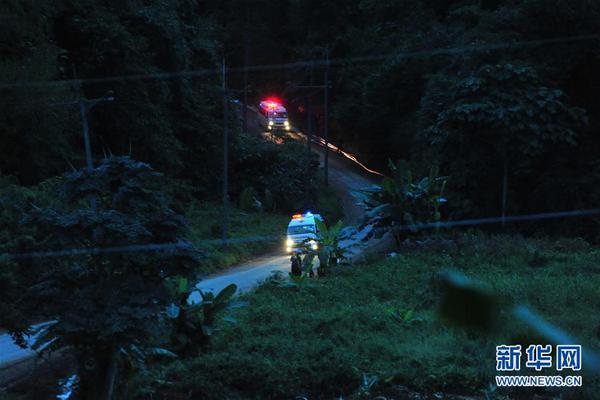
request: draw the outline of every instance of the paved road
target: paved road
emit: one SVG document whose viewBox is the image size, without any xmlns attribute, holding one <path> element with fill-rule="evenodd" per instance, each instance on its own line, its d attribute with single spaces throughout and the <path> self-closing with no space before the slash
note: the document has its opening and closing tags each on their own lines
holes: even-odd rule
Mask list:
<svg viewBox="0 0 600 400">
<path fill-rule="evenodd" d="M 239 266 L 232 267 L 208 277 L 197 284 L 197 288 L 204 291 L 218 291 L 234 282 L 238 287 L 240 292 L 248 291 L 269 277 L 276 271 L 288 272 L 290 268 L 290 257 L 281 253 L 258 258 Z M 330 152 L 329 160 L 330 172 L 330 183 L 340 197 L 340 203 L 343 207 L 349 223 L 357 223 L 363 214 L 363 210 L 356 203 L 356 199 L 349 192 L 371 185 L 377 181 L 376 177 L 367 173 L 342 155 Z M 3 333 L 0 337 L 0 369 L 21 360 L 31 357 L 36 354 L 28 349 L 23 349 L 17 346 L 9 335 Z M 323 163 L 323 147 L 316 145 L 312 148 L 319 154 Z M 190 297 L 190 301 L 200 301 L 200 295 L 195 291 Z"/>
<path fill-rule="evenodd" d="M 212 291 L 216 292 L 233 283 L 237 285 L 239 292 L 245 292 L 252 289 L 259 283 L 269 278 L 274 272 L 279 271 L 285 274 L 290 271 L 290 256 L 278 254 L 276 255 L 264 256 L 246 263 L 240 266 L 229 268 L 226 270 L 206 278 L 197 284 L 196 288 L 203 291 Z M 193 292 L 190 296 L 189 301 L 194 302 L 199 302 L 201 298 L 198 292 Z"/>
<path fill-rule="evenodd" d="M 351 193 L 372 185 L 377 182 L 374 177 L 369 177 L 359 170 L 349 161 L 340 155 L 330 152 L 329 157 L 329 184 L 338 196 L 344 212 L 346 224 L 356 224 L 360 222 L 364 215 L 364 210 L 358 203 L 359 199 Z M 324 164 L 324 148 L 319 147 L 314 151 L 320 155 L 320 163 Z"/>
</svg>

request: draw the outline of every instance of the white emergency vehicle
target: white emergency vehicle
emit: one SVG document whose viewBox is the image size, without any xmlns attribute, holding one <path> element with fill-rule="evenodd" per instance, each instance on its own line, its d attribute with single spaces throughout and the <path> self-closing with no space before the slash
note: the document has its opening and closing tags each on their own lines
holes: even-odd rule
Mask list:
<svg viewBox="0 0 600 400">
<path fill-rule="evenodd" d="M 290 125 L 288 120 L 288 116 L 285 107 L 279 105 L 268 112 L 267 117 L 268 125 L 268 129 L 272 131 L 283 131 L 281 130 L 290 131 Z"/>
<path fill-rule="evenodd" d="M 287 253 L 305 253 L 309 248 L 313 250 L 318 250 L 318 244 L 316 240 L 319 236 L 319 232 L 318 227 L 315 221 L 319 220 L 324 223 L 322 216 L 318 214 L 313 214 L 309 211 L 303 214 L 294 214 L 288 225 L 287 231 L 286 248 Z"/>
</svg>

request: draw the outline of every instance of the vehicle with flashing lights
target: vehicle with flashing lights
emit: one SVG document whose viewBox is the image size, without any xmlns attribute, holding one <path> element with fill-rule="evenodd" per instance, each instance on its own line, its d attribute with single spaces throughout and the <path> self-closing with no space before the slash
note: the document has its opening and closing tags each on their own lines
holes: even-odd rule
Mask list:
<svg viewBox="0 0 600 400">
<path fill-rule="evenodd" d="M 270 98 L 260 102 L 259 105 L 261 111 L 264 115 L 266 120 L 266 126 L 268 130 L 273 131 L 290 131 L 290 126 L 286 109 L 277 98 Z"/>
<path fill-rule="evenodd" d="M 291 219 L 288 225 L 286 243 L 286 250 L 288 254 L 295 253 L 306 253 L 310 250 L 318 250 L 318 245 L 317 240 L 319 237 L 320 232 L 316 223 L 317 220 L 324 222 L 324 221 L 320 214 L 314 214 L 309 211 L 302 214 L 294 214 Z"/>
<path fill-rule="evenodd" d="M 267 115 L 267 126 L 270 131 L 290 131 L 290 126 L 288 118 L 287 111 L 283 106 L 280 105 L 275 108 L 269 111 Z"/>
<path fill-rule="evenodd" d="M 259 103 L 260 111 L 264 114 L 265 118 L 269 112 L 270 111 L 274 109 L 281 104 L 278 102 L 280 101 L 271 99 L 266 99 L 268 100 L 264 100 Z"/>
</svg>

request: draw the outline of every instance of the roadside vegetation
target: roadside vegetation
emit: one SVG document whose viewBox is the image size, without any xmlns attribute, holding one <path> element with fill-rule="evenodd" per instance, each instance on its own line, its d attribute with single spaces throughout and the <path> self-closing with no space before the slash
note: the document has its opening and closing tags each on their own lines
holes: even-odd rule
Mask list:
<svg viewBox="0 0 600 400">
<path fill-rule="evenodd" d="M 449 399 L 454 395 L 485 399 L 532 398 L 537 395 L 542 399 L 594 399 L 600 385 L 599 379 L 583 371 L 585 385 L 580 389 L 549 390 L 523 389 L 510 391 L 495 388 L 492 384 L 495 373 L 495 346 L 500 343 L 530 343 L 540 341 L 528 328 L 500 314 L 493 332 L 462 328 L 440 317 L 440 273 L 450 268 L 467 276 L 482 289 L 505 301 L 528 305 L 546 319 L 571 334 L 581 345 L 600 348 L 599 321 L 594 308 L 600 300 L 600 250 L 581 239 L 558 239 L 526 238 L 519 235 L 491 235 L 474 232 L 405 239 L 395 253 L 356 265 L 340 264 L 331 268 L 326 277 L 308 278 L 304 285 L 292 285 L 281 277 L 275 277 L 257 290 L 238 299 L 246 307 L 218 312 L 209 342 L 200 340 L 204 334 L 189 332 L 184 336 L 197 342 L 175 358 L 150 358 L 145 367 L 131 370 L 126 381 L 127 397 L 140 399 L 221 398 L 252 399 L 295 397 L 361 399 L 379 396 L 396 397 L 442 393 Z M 33 400 L 31 386 L 20 393 L 12 393 L 14 399 Z M 36 388 L 37 396 L 54 392 L 56 387 Z M 172 347 L 163 337 L 158 343 Z"/>
<path fill-rule="evenodd" d="M 77 395 L 87 399 L 111 398 L 117 387 L 126 386 L 132 372 L 143 368 L 148 360 L 176 356 L 166 336 L 175 335 L 178 343 L 186 343 L 185 335 L 209 337 L 217 298 L 203 297 L 201 311 L 192 322 L 184 321 L 185 333 L 171 333 L 172 327 L 162 320 L 168 305 L 179 304 L 184 311 L 181 295 L 173 286 L 176 281 L 196 282 L 199 277 L 254 255 L 266 253 L 284 245 L 281 239 L 289 219 L 272 207 L 267 211 L 262 206 L 249 209 L 241 196 L 239 206 L 231 209 L 228 236 L 232 243 L 225 248 L 221 242 L 221 207 L 209 202 L 201 205 L 188 185 L 179 181 L 170 182 L 167 177 L 152 169 L 150 165 L 125 157 L 107 157 L 93 169 L 77 170 L 48 180 L 34 187 L 24 188 L 8 178 L 0 181 L 0 211 L 2 215 L 2 253 L 29 254 L 36 251 L 65 252 L 57 256 L 15 258 L 3 255 L 0 259 L 3 295 L 0 299 L 1 325 L 23 346 L 25 335 L 35 333 L 30 327 L 37 322 L 54 321 L 41 330 L 33 348 L 44 353 L 57 352 L 67 348 L 67 354 L 72 355 L 72 372 L 77 374 Z M 137 246 L 157 246 L 172 246 L 172 248 L 135 250 Z M 85 250 L 95 248 L 95 254 L 74 254 L 73 249 Z M 280 170 L 279 175 L 296 171 Z M 226 297 L 236 292 L 233 286 Z M 106 248 L 124 248 L 116 252 Z M 289 154 L 283 147 L 281 155 Z M 50 393 L 57 388 L 48 387 Z"/>
<path fill-rule="evenodd" d="M 500 327 L 492 334 L 463 329 L 440 319 L 438 313 L 440 290 L 437 281 L 441 271 L 451 268 L 461 272 L 488 290 L 508 300 L 526 304 L 588 346 L 598 349 L 600 320 L 596 315 L 594 304 L 600 303 L 600 251 L 577 239 L 527 239 L 517 235 L 489 235 L 466 233 L 444 238 L 405 241 L 398 255 L 352 266 L 342 265 L 333 268 L 327 277 L 312 280 L 309 286 L 285 286 L 280 279 L 274 279 L 243 298 L 249 305 L 233 314 L 238 324 L 219 323 L 220 332 L 201 355 L 154 366 L 151 373 L 137 383 L 140 397 L 175 399 L 185 395 L 209 399 L 236 398 L 246 399 L 306 397 L 316 398 L 373 398 L 377 395 L 394 396 L 412 392 L 425 393 L 443 392 L 495 399 L 511 393 L 490 387 L 495 373 L 495 345 L 508 342 L 526 343 L 531 334 L 524 326 L 515 325 L 500 316 Z M 566 389 L 562 397 L 593 399 L 600 387 L 599 379 L 586 376 L 583 389 Z M 559 392 L 520 390 L 519 395 L 559 397 Z"/>
<path fill-rule="evenodd" d="M 237 207 L 229 208 L 229 236 L 232 240 L 225 249 L 221 243 L 222 223 L 222 204 L 214 203 L 192 203 L 185 214 L 189 221 L 189 231 L 188 238 L 203 254 L 202 259 L 198 266 L 198 271 L 203 274 L 214 272 L 225 267 L 239 263 L 253 256 L 260 255 L 276 251 L 281 251 L 286 230 L 290 218 L 288 214 L 260 211 L 245 211 Z"/>
<path fill-rule="evenodd" d="M 326 188 L 321 184 L 316 196 L 316 209 L 324 218 L 327 223 L 334 223 L 345 218 L 344 211 L 340 203 L 339 195 L 333 188 Z"/>
</svg>

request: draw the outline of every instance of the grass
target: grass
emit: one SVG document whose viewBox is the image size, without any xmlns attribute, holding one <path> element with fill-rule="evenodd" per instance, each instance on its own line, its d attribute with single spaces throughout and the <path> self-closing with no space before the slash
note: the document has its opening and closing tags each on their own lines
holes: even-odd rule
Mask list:
<svg viewBox="0 0 600 400">
<path fill-rule="evenodd" d="M 600 323 L 597 307 L 600 302 L 600 251 L 578 240 L 548 241 L 505 236 L 489 237 L 461 235 L 440 248 L 436 241 L 404 249 L 396 257 L 378 260 L 362 265 L 337 267 L 330 277 L 315 280 L 313 285 L 299 289 L 286 287 L 275 279 L 245 297 L 250 303 L 249 307 L 236 311 L 237 324 L 221 323 L 221 330 L 200 356 L 161 365 L 153 370 L 153 379 L 139 385 L 157 391 L 157 398 L 174 398 L 185 393 L 194 398 L 292 398 L 297 395 L 315 398 L 356 398 L 370 394 L 398 395 L 402 389 L 428 394 L 436 391 L 483 396 L 495 374 L 495 345 L 525 340 L 530 333 L 522 326 L 501 327 L 491 334 L 448 325 L 437 316 L 439 293 L 436 283 L 437 273 L 448 266 L 458 270 L 504 298 L 529 305 L 547 319 L 572 334 L 584 345 L 600 349 L 600 341 L 597 334 Z M 563 398 L 594 398 L 600 387 L 599 379 L 585 376 L 583 389 L 565 389 Z M 548 392 L 523 390 L 513 392 L 500 390 L 490 395 L 489 399 L 520 392 L 522 398 L 532 398 L 534 393 Z M 370 389 L 360 381 L 369 375 L 378 377 L 378 381 Z M 511 320 L 500 318 L 501 323 L 511 324 Z"/>
<path fill-rule="evenodd" d="M 266 239 L 260 240 L 229 244 L 226 249 L 219 243 L 208 243 L 196 245 L 204 254 L 200 267 L 200 273 L 210 273 L 243 261 L 254 256 L 281 249 L 283 239 Z M 290 219 L 288 215 L 263 212 L 248 212 L 232 207 L 229 211 L 229 225 L 228 238 L 233 239 L 255 238 L 263 236 L 284 236 Z M 222 210 L 220 206 L 210 203 L 192 203 L 185 212 L 190 224 L 188 238 L 193 242 L 199 242 L 205 240 L 219 240 L 222 236 Z"/>
</svg>

